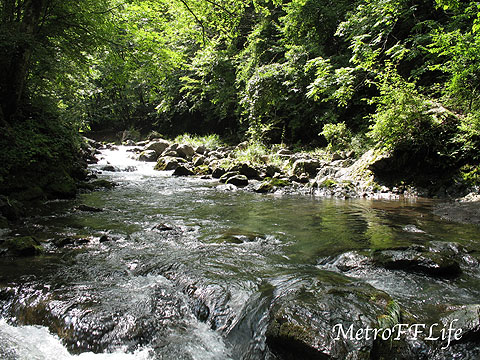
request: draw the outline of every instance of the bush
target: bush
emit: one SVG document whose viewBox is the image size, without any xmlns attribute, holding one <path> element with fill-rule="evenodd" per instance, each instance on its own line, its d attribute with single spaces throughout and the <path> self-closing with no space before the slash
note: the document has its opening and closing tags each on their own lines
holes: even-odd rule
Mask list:
<svg viewBox="0 0 480 360">
<path fill-rule="evenodd" d="M 325 124 L 321 133 L 319 134 L 324 136 L 328 143 L 328 149 L 333 151 L 342 150 L 348 147 L 351 142 L 352 135 L 349 129 L 347 129 L 345 122 L 341 122 L 336 124 Z"/>
</svg>

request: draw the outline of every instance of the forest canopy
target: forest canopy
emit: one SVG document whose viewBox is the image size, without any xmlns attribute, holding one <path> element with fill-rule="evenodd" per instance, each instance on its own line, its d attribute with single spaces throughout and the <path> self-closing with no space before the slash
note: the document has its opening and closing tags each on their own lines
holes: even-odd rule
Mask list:
<svg viewBox="0 0 480 360">
<path fill-rule="evenodd" d="M 480 3 L 473 1 L 445 0 L 364 0 L 360 1 L 332 0 L 47 0 L 2 0 L 0 11 L 0 92 L 1 96 L 0 123 L 13 130 L 28 121 L 35 123 L 48 117 L 52 135 L 58 125 L 68 132 L 135 129 L 141 131 L 156 130 L 168 136 L 189 132 L 201 134 L 216 133 L 238 141 L 243 138 L 270 143 L 356 146 L 360 148 L 375 146 L 391 150 L 408 150 L 431 156 L 435 161 L 455 167 L 477 162 L 480 127 Z"/>
</svg>

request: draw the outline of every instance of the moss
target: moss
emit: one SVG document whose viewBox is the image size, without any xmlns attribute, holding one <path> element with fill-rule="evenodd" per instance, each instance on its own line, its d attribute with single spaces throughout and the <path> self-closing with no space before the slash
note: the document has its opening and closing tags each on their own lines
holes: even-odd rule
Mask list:
<svg viewBox="0 0 480 360">
<path fill-rule="evenodd" d="M 200 165 L 194 168 L 194 173 L 198 175 L 206 175 L 211 174 L 211 170 L 208 165 Z"/>
<path fill-rule="evenodd" d="M 71 198 L 75 196 L 77 191 L 76 184 L 72 177 L 64 172 L 59 174 L 54 174 L 51 176 L 51 180 L 47 186 L 46 190 L 48 195 L 51 197 L 60 198 Z"/>
<path fill-rule="evenodd" d="M 23 237 L 19 237 L 11 238 L 5 241 L 2 245 L 2 247 L 8 250 L 11 254 L 19 256 L 30 256 L 39 254 L 43 252 L 42 246 L 33 237 L 29 236 L 25 236 Z"/>
<path fill-rule="evenodd" d="M 332 188 L 338 184 L 337 182 L 331 179 L 326 179 L 320 183 L 319 186 L 321 188 Z"/>
</svg>

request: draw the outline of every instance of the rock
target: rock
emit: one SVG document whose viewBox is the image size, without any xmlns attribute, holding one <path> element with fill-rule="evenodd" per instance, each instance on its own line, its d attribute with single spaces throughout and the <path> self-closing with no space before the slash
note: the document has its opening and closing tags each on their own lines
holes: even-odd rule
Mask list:
<svg viewBox="0 0 480 360">
<path fill-rule="evenodd" d="M 46 192 L 49 197 L 56 198 L 61 198 L 66 199 L 75 197 L 77 190 L 76 183 L 72 177 L 65 172 L 61 174 L 53 174 L 50 181 L 46 187 Z"/>
<path fill-rule="evenodd" d="M 74 239 L 70 237 L 65 237 L 67 238 L 58 239 L 54 241 L 54 245 L 59 248 L 61 248 L 70 245 L 74 245 L 75 243 Z"/>
<path fill-rule="evenodd" d="M 195 153 L 199 154 L 203 154 L 202 155 L 206 153 L 207 152 L 208 152 L 207 148 L 203 145 L 200 145 L 195 149 Z"/>
<path fill-rule="evenodd" d="M 154 168 L 156 170 L 162 171 L 167 170 L 175 170 L 181 164 L 185 164 L 186 160 L 182 158 L 174 157 L 166 156 L 168 157 L 162 157 L 158 159 L 157 163 Z"/>
<path fill-rule="evenodd" d="M 154 150 L 157 155 L 157 157 L 161 155 L 170 145 L 169 142 L 168 142 L 164 140 L 158 140 L 150 142 L 145 146 L 145 150 Z"/>
<path fill-rule="evenodd" d="M 425 248 L 416 246 L 418 247 L 410 247 L 404 250 L 384 250 L 378 251 L 373 254 L 372 260 L 375 265 L 392 270 L 417 271 L 429 275 L 447 277 L 454 277 L 461 274 L 461 269 L 458 262 L 452 258 L 451 254 L 439 252 L 432 252 Z"/>
<path fill-rule="evenodd" d="M 126 146 L 134 146 L 136 145 L 134 141 L 129 139 L 125 141 L 122 144 Z"/>
<path fill-rule="evenodd" d="M 139 136 L 137 132 L 135 131 L 126 130 L 122 132 L 121 137 L 121 143 L 125 143 L 128 140 L 137 141 L 139 140 Z"/>
<path fill-rule="evenodd" d="M 176 176 L 189 176 L 194 175 L 194 172 L 193 172 L 189 169 L 183 165 L 180 165 L 174 170 L 173 175 Z"/>
<path fill-rule="evenodd" d="M 197 167 L 203 165 L 205 162 L 205 157 L 203 156 L 198 156 L 194 158 L 192 164 L 193 162 L 193 166 Z"/>
<path fill-rule="evenodd" d="M 214 240 L 214 242 L 219 243 L 229 243 L 238 244 L 252 242 L 260 240 L 264 240 L 266 238 L 264 234 L 258 233 L 256 232 L 242 231 L 234 229 L 229 229 L 219 237 Z"/>
<path fill-rule="evenodd" d="M 213 171 L 212 173 L 212 177 L 218 179 L 226 173 L 226 170 L 224 168 L 220 167 L 216 167 Z"/>
<path fill-rule="evenodd" d="M 152 227 L 152 230 L 163 231 L 170 231 L 175 229 L 173 227 L 169 225 L 164 223 L 159 223 L 161 224 L 155 225 L 156 226 Z"/>
<path fill-rule="evenodd" d="M 116 184 L 110 181 L 102 179 L 98 179 L 91 182 L 89 183 L 95 188 L 102 188 L 111 189 L 116 186 Z"/>
<path fill-rule="evenodd" d="M 30 236 L 24 236 L 22 237 L 17 237 L 8 239 L 2 243 L 1 247 L 7 250 L 10 254 L 18 256 L 31 256 L 39 254 L 43 252 L 43 248 L 38 241 L 34 238 Z"/>
<path fill-rule="evenodd" d="M 191 159 L 195 152 L 194 150 L 190 145 L 186 144 L 181 144 L 183 145 L 178 146 L 178 148 L 176 149 L 179 156 L 183 158 L 190 159 Z"/>
<path fill-rule="evenodd" d="M 232 184 L 238 187 L 248 185 L 248 178 L 244 175 L 234 175 L 236 176 L 229 177 L 226 181 L 225 183 L 228 184 Z"/>
<path fill-rule="evenodd" d="M 335 161 L 344 159 L 344 158 L 343 154 L 335 152 L 336 153 L 333 153 L 331 157 L 331 161 Z"/>
<path fill-rule="evenodd" d="M 179 156 L 176 150 L 169 150 L 165 151 L 162 155 L 164 157 L 177 157 Z"/>
<path fill-rule="evenodd" d="M 390 297 L 385 293 L 357 280 L 353 280 L 345 276 L 327 271 L 320 271 L 310 276 L 297 277 L 290 280 L 282 278 L 282 282 L 275 290 L 272 295 L 273 303 L 270 313 L 270 319 L 266 333 L 266 343 L 273 354 L 279 359 L 369 359 L 374 347 L 374 340 L 371 332 L 369 339 L 365 336 L 356 339 L 340 335 L 340 326 L 346 333 L 351 325 L 353 327 L 353 337 L 358 329 L 374 328 L 377 323 L 377 319 L 385 313 Z"/>
<path fill-rule="evenodd" d="M 139 161 L 152 162 L 156 162 L 158 157 L 158 155 L 156 151 L 152 150 L 146 150 L 142 152 L 141 152 L 139 156 Z"/>
<path fill-rule="evenodd" d="M 249 179 L 259 179 L 260 172 L 256 169 L 249 165 L 244 163 L 245 164 L 241 164 L 240 168 L 238 170 L 240 174 L 245 176 Z"/>
<path fill-rule="evenodd" d="M 249 142 L 247 141 L 246 141 L 239 143 L 235 148 L 235 150 L 241 150 L 239 151 L 247 149 L 249 145 Z"/>
<path fill-rule="evenodd" d="M 116 172 L 117 170 L 114 166 L 110 165 L 106 165 L 104 166 L 100 169 L 101 171 Z"/>
<path fill-rule="evenodd" d="M 74 209 L 81 211 L 92 212 L 102 212 L 103 210 L 103 209 L 91 206 L 85 205 L 86 204 L 82 204 L 78 206 Z"/>
<path fill-rule="evenodd" d="M 253 190 L 256 192 L 261 193 L 265 193 L 270 192 L 274 190 L 279 187 L 284 187 L 290 185 L 290 184 L 289 180 L 285 179 L 273 178 L 265 178 L 263 182 Z"/>
<path fill-rule="evenodd" d="M 219 181 L 222 183 L 226 183 L 228 179 L 235 176 L 239 175 L 241 174 L 237 171 L 229 171 L 225 173 L 219 178 Z"/>
<path fill-rule="evenodd" d="M 103 235 L 99 238 L 99 242 L 102 243 L 107 242 L 111 240 L 108 236 L 104 234 L 105 235 Z"/>
<path fill-rule="evenodd" d="M 266 166 L 265 172 L 268 177 L 274 177 L 276 173 L 281 173 L 281 171 L 279 167 L 275 165 L 270 164 Z"/>
<path fill-rule="evenodd" d="M 321 164 L 318 160 L 302 159 L 300 159 L 295 161 L 292 168 L 293 174 L 300 175 L 298 174 L 307 173 L 312 179 L 316 175 Z"/>
</svg>

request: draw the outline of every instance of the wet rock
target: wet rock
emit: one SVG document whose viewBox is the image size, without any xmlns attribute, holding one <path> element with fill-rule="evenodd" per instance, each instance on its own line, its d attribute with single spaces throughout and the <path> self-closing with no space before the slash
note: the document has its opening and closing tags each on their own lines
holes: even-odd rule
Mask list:
<svg viewBox="0 0 480 360">
<path fill-rule="evenodd" d="M 307 173 L 312 179 L 316 175 L 321 164 L 318 160 L 306 159 L 300 159 L 294 162 L 292 169 L 293 173 L 299 175 L 297 174 Z"/>
<path fill-rule="evenodd" d="M 461 269 L 458 262 L 449 254 L 438 252 L 432 252 L 422 247 L 411 247 L 405 250 L 386 250 L 378 251 L 373 254 L 372 260 L 375 265 L 392 270 L 414 271 L 424 273 L 428 275 L 447 277 L 454 277 L 461 274 Z"/>
<path fill-rule="evenodd" d="M 227 171 L 229 172 L 225 172 L 219 179 L 220 182 L 222 183 L 226 183 L 228 179 L 238 175 L 240 175 L 241 174 L 237 171 Z"/>
<path fill-rule="evenodd" d="M 248 178 L 244 175 L 237 175 L 230 177 L 224 182 L 227 184 L 232 184 L 238 187 L 244 186 L 248 185 Z"/>
<path fill-rule="evenodd" d="M 212 177 L 215 178 L 220 179 L 226 172 L 227 171 L 223 168 L 221 167 L 217 167 L 213 170 L 212 175 Z"/>
<path fill-rule="evenodd" d="M 86 204 L 82 204 L 78 206 L 74 209 L 81 211 L 90 212 L 102 212 L 103 210 L 103 209 L 91 206 L 85 205 Z"/>
<path fill-rule="evenodd" d="M 189 176 L 194 175 L 194 172 L 189 169 L 183 165 L 180 165 L 174 170 L 173 175 L 176 176 Z"/>
<path fill-rule="evenodd" d="M 34 238 L 30 236 L 24 236 L 22 237 L 17 237 L 8 239 L 1 244 L 1 248 L 6 249 L 9 254 L 17 256 L 31 256 L 39 254 L 43 252 L 43 248 L 38 241 Z"/>
<path fill-rule="evenodd" d="M 176 150 L 179 156 L 183 158 L 190 159 L 191 159 L 195 152 L 191 145 L 185 144 L 181 144 Z"/>
<path fill-rule="evenodd" d="M 121 143 L 124 145 L 129 146 L 134 146 L 136 145 L 134 141 L 129 139 Z"/>
<path fill-rule="evenodd" d="M 156 151 L 154 150 L 146 150 L 142 152 L 141 152 L 139 156 L 139 161 L 152 162 L 153 162 L 157 161 L 158 155 Z"/>
<path fill-rule="evenodd" d="M 194 158 L 192 163 L 193 165 L 193 166 L 197 167 L 203 165 L 204 165 L 205 161 L 205 157 L 203 156 L 198 156 Z"/>
<path fill-rule="evenodd" d="M 69 245 L 73 245 L 75 244 L 75 240 L 74 239 L 70 237 L 68 237 L 64 238 L 58 239 L 54 241 L 54 245 L 59 248 L 61 248 Z"/>
<path fill-rule="evenodd" d="M 373 328 L 377 323 L 377 319 L 385 312 L 387 304 L 390 298 L 387 294 L 359 281 L 350 279 L 342 275 L 325 271 L 321 271 L 308 278 L 299 279 L 289 282 L 284 280 L 286 284 L 278 286 L 273 295 L 274 301 L 270 314 L 270 321 L 266 334 L 267 344 L 269 348 L 278 359 L 286 360 L 295 359 L 369 359 L 374 345 L 373 336 L 356 338 L 338 336 L 340 326 L 346 331 L 352 326 L 355 333 L 358 329 Z"/>
<path fill-rule="evenodd" d="M 111 189 L 116 186 L 115 183 L 112 182 L 107 180 L 102 179 L 98 179 L 91 182 L 89 183 L 95 188 L 102 188 Z"/>
<path fill-rule="evenodd" d="M 214 240 L 213 241 L 217 243 L 229 243 L 238 244 L 257 241 L 260 240 L 265 239 L 265 235 L 260 233 L 255 232 L 245 231 L 234 229 L 230 229 L 225 231 L 222 235 Z"/>
<path fill-rule="evenodd" d="M 293 152 L 291 150 L 283 148 L 284 149 L 280 149 L 277 153 L 277 155 L 293 155 Z"/>
<path fill-rule="evenodd" d="M 117 170 L 114 166 L 110 165 L 106 165 L 104 166 L 100 169 L 101 171 L 116 172 Z"/>
<path fill-rule="evenodd" d="M 157 155 L 157 157 L 161 155 L 170 145 L 168 141 L 162 140 L 156 140 L 146 144 L 145 149 L 146 150 L 154 150 Z"/>
<path fill-rule="evenodd" d="M 162 157 L 158 159 L 157 163 L 153 169 L 161 171 L 166 170 L 175 170 L 181 164 L 185 164 L 186 160 L 182 158 L 174 157 Z"/>
<path fill-rule="evenodd" d="M 110 238 L 106 235 L 105 234 L 103 235 L 99 238 L 99 242 L 102 243 L 106 242 L 111 241 L 111 238 Z"/>
<path fill-rule="evenodd" d="M 256 187 L 254 189 L 255 192 L 260 193 L 265 193 L 274 191 L 276 188 L 283 187 L 290 185 L 290 184 L 289 180 L 285 179 L 273 178 L 265 178 L 263 182 Z"/>
<path fill-rule="evenodd" d="M 173 229 L 175 228 L 170 225 L 163 223 L 159 223 L 161 224 L 158 224 L 153 227 L 152 226 L 152 230 L 163 231 L 168 231 L 175 230 Z"/>
</svg>

